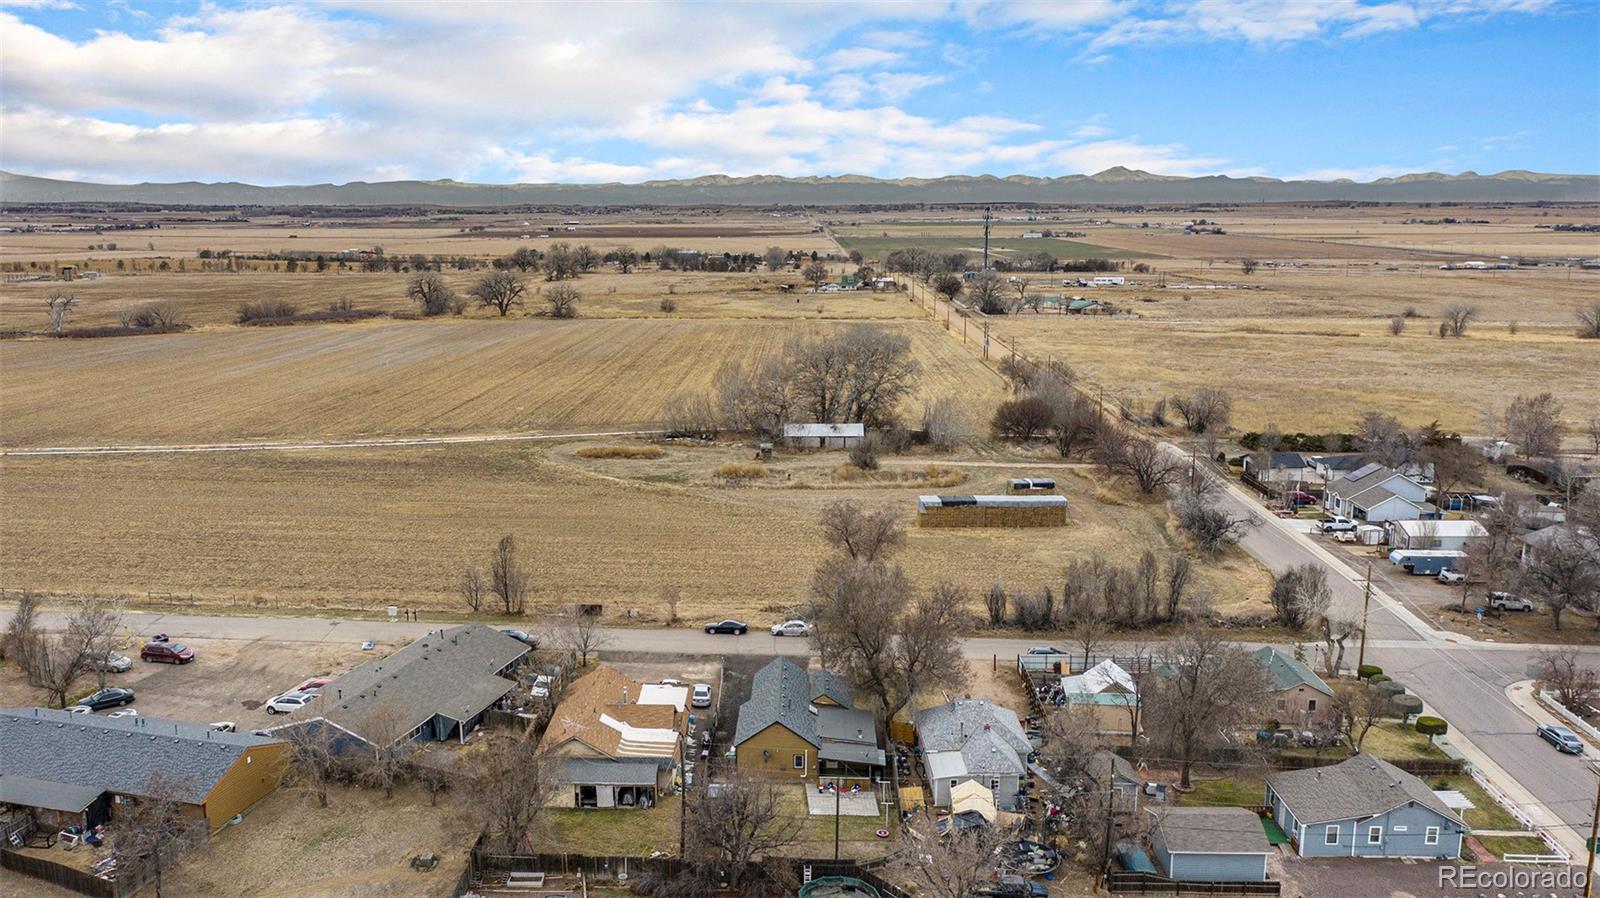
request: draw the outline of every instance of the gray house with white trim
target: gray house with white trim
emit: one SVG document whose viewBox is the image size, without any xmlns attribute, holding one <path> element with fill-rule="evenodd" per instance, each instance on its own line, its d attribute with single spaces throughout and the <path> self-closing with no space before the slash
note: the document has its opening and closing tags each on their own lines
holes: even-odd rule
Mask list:
<svg viewBox="0 0 1600 898">
<path fill-rule="evenodd" d="M 1324 489 L 1324 507 L 1329 512 L 1356 520 L 1377 524 L 1393 520 L 1413 520 L 1439 517 L 1439 510 L 1427 501 L 1427 488 L 1416 480 L 1394 469 L 1373 462 L 1329 483 Z"/>
<path fill-rule="evenodd" d="M 1373 755 L 1362 753 L 1336 765 L 1273 773 L 1267 777 L 1266 802 L 1280 826 L 1289 835 L 1300 857 L 1381 857 L 1441 859 L 1459 858 L 1463 836 L 1470 830 L 1464 821 L 1435 795 L 1422 780 Z"/>
<path fill-rule="evenodd" d="M 1267 877 L 1267 857 L 1272 851 L 1261 820 L 1256 813 L 1241 807 L 1175 807 L 1161 812 L 1151 835 L 1153 856 L 1169 879 L 1192 881 L 1231 882 L 1265 881 Z"/>
<path fill-rule="evenodd" d="M 943 808 L 950 805 L 952 788 L 965 781 L 975 780 L 992 791 L 997 809 L 1011 811 L 1017 807 L 1017 793 L 1027 772 L 1026 760 L 1031 746 L 1015 712 L 983 699 L 961 699 L 920 711 L 913 720 L 932 792 L 932 804 Z"/>
</svg>

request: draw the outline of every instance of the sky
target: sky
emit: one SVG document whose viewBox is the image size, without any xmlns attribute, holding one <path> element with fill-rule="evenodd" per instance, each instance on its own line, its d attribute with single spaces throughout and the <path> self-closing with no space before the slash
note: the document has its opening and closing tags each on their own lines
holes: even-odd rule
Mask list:
<svg viewBox="0 0 1600 898">
<path fill-rule="evenodd" d="M 477 182 L 628 182 L 707 175 L 863 175 L 891 178 L 973 174 L 1061 176 L 1121 166 L 1164 174 L 1371 179 L 1421 171 L 1600 173 L 1600 0 L 1133 0 L 670 3 L 357 2 L 281 3 L 0 0 L 0 170 L 41 176 L 117 183 L 190 180 L 283 184 L 447 178 Z"/>
</svg>

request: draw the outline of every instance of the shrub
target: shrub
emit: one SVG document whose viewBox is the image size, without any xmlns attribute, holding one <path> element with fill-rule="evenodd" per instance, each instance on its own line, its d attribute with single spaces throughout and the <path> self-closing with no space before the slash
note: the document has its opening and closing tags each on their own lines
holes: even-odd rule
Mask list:
<svg viewBox="0 0 1600 898">
<path fill-rule="evenodd" d="M 152 329 L 158 328 L 171 329 L 181 327 L 184 323 L 181 309 L 177 303 L 171 300 L 162 300 L 124 310 L 121 314 L 121 325 L 125 328 Z"/>
<path fill-rule="evenodd" d="M 660 446 L 619 446 L 584 447 L 579 449 L 574 453 L 577 457 L 589 459 L 657 459 L 665 454 Z"/>
<path fill-rule="evenodd" d="M 1378 673 L 1367 677 L 1370 684 L 1375 686 L 1382 683 L 1390 681 L 1391 678 L 1384 674 Z"/>
<path fill-rule="evenodd" d="M 294 303 L 280 299 L 262 299 L 241 304 L 238 308 L 236 318 L 237 323 L 245 324 L 257 321 L 290 318 L 298 314 L 298 308 Z"/>
<path fill-rule="evenodd" d="M 671 296 L 666 296 L 661 298 L 659 305 L 660 311 L 664 313 L 674 313 L 677 309 L 677 301 Z"/>
<path fill-rule="evenodd" d="M 1363 679 L 1369 679 L 1374 676 L 1382 674 L 1382 668 L 1377 665 L 1364 664 L 1359 667 L 1357 672 L 1359 677 Z"/>
<path fill-rule="evenodd" d="M 1449 729 L 1448 724 L 1444 719 L 1434 716 L 1419 716 L 1415 722 L 1414 727 L 1416 731 L 1428 736 L 1431 744 L 1435 737 L 1448 734 Z"/>
<path fill-rule="evenodd" d="M 719 466 L 716 472 L 717 476 L 725 479 L 736 480 L 756 479 L 767 476 L 768 470 L 763 465 L 748 463 L 726 463 Z"/>
<path fill-rule="evenodd" d="M 879 467 L 880 439 L 874 434 L 869 434 L 850 449 L 849 458 L 851 464 L 865 471 L 876 471 Z"/>
<path fill-rule="evenodd" d="M 1404 685 L 1391 679 L 1387 679 L 1376 684 L 1375 689 L 1381 694 L 1391 697 L 1404 694 L 1408 691 Z"/>
<path fill-rule="evenodd" d="M 1413 715 L 1421 713 L 1423 705 L 1421 699 L 1413 695 L 1403 694 L 1391 697 L 1391 704 L 1402 714 L 1403 718 L 1408 719 Z"/>
</svg>

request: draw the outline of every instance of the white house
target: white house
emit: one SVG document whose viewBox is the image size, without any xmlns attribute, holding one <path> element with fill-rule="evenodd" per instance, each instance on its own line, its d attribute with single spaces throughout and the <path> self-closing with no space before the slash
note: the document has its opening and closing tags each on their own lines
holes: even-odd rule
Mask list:
<svg viewBox="0 0 1600 898">
<path fill-rule="evenodd" d="M 1464 550 L 1470 541 L 1487 536 L 1487 530 L 1475 520 L 1392 520 L 1387 523 L 1388 542 L 1391 547 L 1402 549 L 1427 549 Z"/>
<path fill-rule="evenodd" d="M 829 423 L 791 423 L 784 425 L 783 435 L 786 443 L 795 448 L 850 448 L 859 443 L 864 437 L 864 424 L 860 423 L 833 424 Z"/>
<path fill-rule="evenodd" d="M 1427 501 L 1427 488 L 1415 480 L 1393 469 L 1375 463 L 1366 465 L 1328 484 L 1324 492 L 1324 506 L 1329 513 L 1372 523 L 1438 517 L 1438 509 Z"/>
</svg>

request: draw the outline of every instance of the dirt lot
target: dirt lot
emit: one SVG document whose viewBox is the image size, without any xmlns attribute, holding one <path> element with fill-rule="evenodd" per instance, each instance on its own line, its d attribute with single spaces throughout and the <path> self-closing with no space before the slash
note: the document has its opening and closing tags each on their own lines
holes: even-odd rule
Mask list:
<svg viewBox="0 0 1600 898">
<path fill-rule="evenodd" d="M 360 642 L 370 634 L 352 633 L 349 643 L 292 643 L 211 639 L 191 634 L 171 633 L 172 638 L 194 649 L 197 659 L 186 666 L 136 662 L 128 673 L 107 673 L 107 684 L 132 688 L 137 696 L 132 707 L 143 715 L 206 723 L 223 720 L 236 721 L 241 732 L 282 723 L 290 718 L 268 714 L 260 707 L 267 698 L 291 689 L 309 677 L 337 674 L 399 646 L 380 642 L 372 652 L 362 652 Z M 0 707 L 43 705 L 47 698 L 44 692 L 29 686 L 9 666 L 0 678 Z M 120 651 L 136 659 L 139 645 L 147 634 L 128 634 Z M 87 676 L 70 696 L 75 699 L 96 689 L 96 679 Z"/>
<path fill-rule="evenodd" d="M 517 536 L 533 578 L 533 607 L 575 600 L 602 602 L 611 616 L 633 607 L 640 622 L 664 622 L 663 586 L 680 590 L 684 619 L 782 615 L 805 597 L 811 572 L 827 550 L 814 524 L 821 507 L 842 497 L 915 515 L 916 484 L 862 489 L 841 483 L 767 489 L 702 484 L 652 461 L 612 462 L 608 471 L 586 469 L 525 445 L 483 444 L 434 448 L 266 453 L 8 459 L 0 473 L 5 505 L 0 525 L 0 587 L 116 594 L 176 593 L 210 605 L 368 609 L 390 604 L 447 609 L 457 607 L 455 583 L 464 565 L 486 563 L 488 550 L 502 532 Z M 1177 547 L 1164 506 L 1137 500 L 1090 472 L 1067 471 L 1057 479 L 1071 506 L 1067 528 L 981 529 L 913 528 L 901 559 L 919 589 L 946 578 L 969 590 L 974 615 L 997 574 L 1014 590 L 1055 584 L 1068 560 L 1096 553 L 1125 564 L 1147 545 L 1164 552 Z M 1267 574 L 1241 553 L 1196 564 L 1197 588 L 1212 593 L 1219 611 L 1266 611 Z M 1005 478 L 1038 472 L 1021 465 L 971 469 L 961 491 L 1004 492 Z M 669 447 L 666 460 L 700 450 Z M 839 464 L 842 452 L 829 459 L 800 464 Z"/>
</svg>

